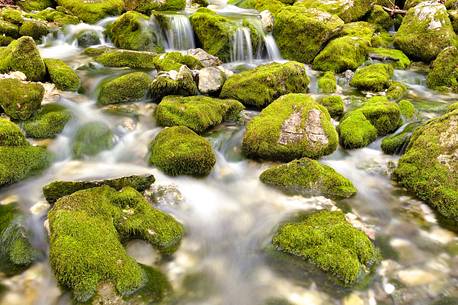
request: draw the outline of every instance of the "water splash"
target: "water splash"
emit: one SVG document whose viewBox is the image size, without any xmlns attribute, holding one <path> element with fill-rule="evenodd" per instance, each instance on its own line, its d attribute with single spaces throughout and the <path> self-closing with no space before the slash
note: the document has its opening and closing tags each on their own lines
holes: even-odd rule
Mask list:
<svg viewBox="0 0 458 305">
<path fill-rule="evenodd" d="M 251 33 L 249 27 L 239 27 L 234 34 L 232 49 L 231 60 L 233 62 L 253 62 L 253 50 L 251 38 Z"/>
<path fill-rule="evenodd" d="M 275 61 L 282 60 L 281 56 L 280 51 L 272 34 L 270 33 L 262 37 L 264 38 L 264 42 L 267 53 L 267 59 L 271 61 Z"/>
<path fill-rule="evenodd" d="M 165 31 L 166 37 L 168 44 L 169 49 L 174 50 L 186 50 L 195 48 L 195 40 L 193 30 L 189 18 L 185 15 L 176 14 L 167 16 L 167 23 Z"/>
</svg>

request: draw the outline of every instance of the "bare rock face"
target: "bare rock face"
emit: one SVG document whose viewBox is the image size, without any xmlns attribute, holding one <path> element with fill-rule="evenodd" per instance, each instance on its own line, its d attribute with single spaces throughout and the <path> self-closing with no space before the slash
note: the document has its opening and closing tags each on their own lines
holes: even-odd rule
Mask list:
<svg viewBox="0 0 458 305">
<path fill-rule="evenodd" d="M 272 32 L 274 27 L 274 18 L 272 14 L 269 10 L 265 10 L 261 12 L 260 13 L 262 26 L 265 32 Z"/>
<path fill-rule="evenodd" d="M 189 55 L 194 57 L 200 61 L 203 65 L 205 67 L 213 67 L 221 65 L 223 63 L 219 58 L 208 53 L 204 50 L 200 48 L 195 48 L 197 49 L 191 49 L 187 51 L 186 55 Z"/>
<path fill-rule="evenodd" d="M 198 85 L 199 91 L 203 94 L 210 94 L 219 93 L 226 79 L 225 73 L 218 67 L 208 67 L 200 70 L 199 73 L 199 80 Z"/>
</svg>

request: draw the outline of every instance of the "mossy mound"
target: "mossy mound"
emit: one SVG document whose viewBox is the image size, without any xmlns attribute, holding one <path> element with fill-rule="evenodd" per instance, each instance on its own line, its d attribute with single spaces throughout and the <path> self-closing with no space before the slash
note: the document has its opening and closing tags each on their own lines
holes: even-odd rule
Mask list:
<svg viewBox="0 0 458 305">
<path fill-rule="evenodd" d="M 377 137 L 377 130 L 365 116 L 362 112 L 355 111 L 346 114 L 340 123 L 338 127 L 340 138 L 340 142 L 343 147 L 349 149 L 365 147 L 374 141 Z"/>
<path fill-rule="evenodd" d="M 128 67 L 134 69 L 155 69 L 154 59 L 157 54 L 152 52 L 148 52 L 125 50 L 106 50 L 96 56 L 95 60 L 105 66 L 110 67 Z"/>
<path fill-rule="evenodd" d="M 76 39 L 79 47 L 83 48 L 87 48 L 94 45 L 99 45 L 101 42 L 99 35 L 96 31 L 92 30 L 83 30 L 76 35 Z"/>
<path fill-rule="evenodd" d="M 330 96 L 326 96 L 321 98 L 319 102 L 319 103 L 327 109 L 329 113 L 332 118 L 336 119 L 340 118 L 343 114 L 344 110 L 344 103 L 341 96 L 336 95 L 332 95 Z"/>
<path fill-rule="evenodd" d="M 337 132 L 331 122 L 330 116 L 328 112 L 325 108 L 314 101 L 313 98 L 305 94 L 289 94 L 281 97 L 268 106 L 256 117 L 251 120 L 248 125 L 244 136 L 242 148 L 245 155 L 250 158 L 271 160 L 278 161 L 290 161 L 304 157 L 317 158 L 331 153 L 336 149 L 338 140 Z"/>
<path fill-rule="evenodd" d="M 2 36 L 6 36 L 14 39 L 19 37 L 19 30 L 18 26 L 10 22 L 0 19 L 0 35 Z"/>
<path fill-rule="evenodd" d="M 49 8 L 42 10 L 32 14 L 28 14 L 29 17 L 55 23 L 56 25 L 61 26 L 72 24 L 77 24 L 80 22 L 79 18 L 73 15 L 69 14 L 67 10 L 63 9 L 61 9 L 57 10 L 50 7 Z"/>
<path fill-rule="evenodd" d="M 395 81 L 391 81 L 390 84 L 390 85 L 386 91 L 386 97 L 391 100 L 398 100 L 402 98 L 406 95 L 408 89 L 406 85 L 400 82 Z"/>
<path fill-rule="evenodd" d="M 24 135 L 18 126 L 12 122 L 11 122 L 6 119 L 0 117 L 0 146 L 26 146 L 29 144 L 26 139 Z"/>
<path fill-rule="evenodd" d="M 389 87 L 391 78 L 393 75 L 394 71 L 392 66 L 388 64 L 374 64 L 366 66 L 357 69 L 352 79 L 351 80 L 350 85 L 358 88 L 358 89 L 378 92 L 384 89 Z"/>
<path fill-rule="evenodd" d="M 113 147 L 113 134 L 109 126 L 104 123 L 100 122 L 90 122 L 81 126 L 77 131 L 74 138 L 72 148 L 73 154 L 75 158 L 81 158 L 84 156 L 92 156 L 97 154 L 102 151 L 107 150 Z"/>
<path fill-rule="evenodd" d="M 63 61 L 58 59 L 43 59 L 46 66 L 49 76 L 51 80 L 56 86 L 59 90 L 68 91 L 77 91 L 80 87 L 81 81 L 79 77 L 74 70 Z"/>
<path fill-rule="evenodd" d="M 339 284 L 346 286 L 352 286 L 358 283 L 380 259 L 380 255 L 378 250 L 364 233 L 355 228 L 345 219 L 345 215 L 341 212 L 319 211 L 306 216 L 296 222 L 282 224 L 274 236 L 272 242 L 277 250 L 309 261 L 325 272 L 333 276 Z"/>
<path fill-rule="evenodd" d="M 44 89 L 42 85 L 37 83 L 26 83 L 19 80 L 10 78 L 11 79 L 0 79 L 0 105 L 8 116 L 17 120 L 27 120 L 34 112 L 40 108 L 44 93 Z"/>
<path fill-rule="evenodd" d="M 261 181 L 266 184 L 278 188 L 287 194 L 296 195 L 323 195 L 330 198 L 337 199 L 352 197 L 356 192 L 356 190 L 351 181 L 342 176 L 329 166 L 321 164 L 317 161 L 306 158 L 302 158 L 283 165 L 275 166 L 263 172 L 260 177 Z"/>
<path fill-rule="evenodd" d="M 402 51 L 394 49 L 384 48 L 370 48 L 368 52 L 369 52 L 369 56 L 373 59 L 382 61 L 384 63 L 388 62 L 393 65 L 394 68 L 401 69 L 405 69 L 410 66 L 411 62 L 410 60 Z"/>
<path fill-rule="evenodd" d="M 416 111 L 415 107 L 410 101 L 406 100 L 401 100 L 398 104 L 400 108 L 401 114 L 404 118 L 409 119 L 410 119 L 414 118 Z"/>
<path fill-rule="evenodd" d="M 233 120 L 237 118 L 244 107 L 241 103 L 235 100 L 224 100 L 202 96 L 183 97 L 173 96 L 169 96 L 164 98 L 155 110 L 155 117 L 159 125 L 168 127 L 175 126 L 185 126 L 191 129 L 197 133 L 202 133 L 210 128 L 215 126 L 227 120 Z"/>
<path fill-rule="evenodd" d="M 162 1 L 150 0 L 135 0 L 131 1 L 125 1 L 125 8 L 128 10 L 133 10 L 149 15 L 154 11 L 177 11 L 184 10 L 186 6 L 186 0 L 166 0 Z"/>
<path fill-rule="evenodd" d="M 420 125 L 419 123 L 411 123 L 404 128 L 401 132 L 386 137 L 382 140 L 381 147 L 382 151 L 387 154 L 403 154 L 408 145 L 410 140 L 413 133 Z"/>
<path fill-rule="evenodd" d="M 63 131 L 64 128 L 71 118 L 71 113 L 63 106 L 56 104 L 47 104 L 37 111 L 31 118 L 24 122 L 22 126 L 28 137 L 41 139 L 44 138 L 53 138 Z"/>
<path fill-rule="evenodd" d="M 427 79 L 427 83 L 428 87 L 434 89 L 442 91 L 447 91 L 449 90 L 458 93 L 458 49 L 453 46 L 447 48 L 442 51 L 434 61 L 432 65 L 432 68 L 429 73 Z"/>
<path fill-rule="evenodd" d="M 305 65 L 297 62 L 288 62 L 283 64 L 277 63 L 273 63 L 260 66 L 252 70 L 245 71 L 239 74 L 235 74 L 227 79 L 223 86 L 220 97 L 234 99 L 241 101 L 246 106 L 265 107 L 276 99 L 283 95 L 290 93 L 304 93 L 308 91 L 308 85 L 310 80 L 306 73 Z"/>
<path fill-rule="evenodd" d="M 163 171 L 167 174 L 172 176 L 187 175 L 200 177 L 208 175 L 211 171 L 216 162 L 216 157 L 209 142 L 204 138 L 199 136 L 190 129 L 183 126 L 165 128 L 161 131 L 151 143 L 151 154 L 149 162 Z"/>
<path fill-rule="evenodd" d="M 39 11 L 44 10 L 49 7 L 51 7 L 55 4 L 53 0 L 20 0 L 22 1 L 17 1 L 19 6 L 24 10 L 27 11 Z"/>
<path fill-rule="evenodd" d="M 172 217 L 159 210 L 152 208 L 142 195 L 132 188 L 128 187 L 123 189 L 119 192 L 107 186 L 85 190 L 81 190 L 58 200 L 48 215 L 50 226 L 50 260 L 51 266 L 59 283 L 72 291 L 76 300 L 82 302 L 89 300 L 96 293 L 97 285 L 101 282 L 110 282 L 115 286 L 117 293 L 123 296 L 131 294 L 145 286 L 147 277 L 143 269 L 129 256 L 120 242 L 132 239 L 143 239 L 165 254 L 173 253 L 178 247 L 183 235 L 183 227 Z"/>
<path fill-rule="evenodd" d="M 356 0 L 351 2 L 351 4 L 346 0 L 329 1 L 311 0 L 304 0 L 296 3 L 295 5 L 310 8 L 314 8 L 322 10 L 339 16 L 343 21 L 347 23 L 358 20 L 368 13 L 371 7 L 371 1 L 367 0 Z"/>
<path fill-rule="evenodd" d="M 151 78 L 149 74 L 142 72 L 132 72 L 134 73 L 129 73 L 104 82 L 101 87 L 98 99 L 98 103 L 104 105 L 111 104 L 135 102 L 140 101 L 146 98 L 148 93 L 151 80 Z"/>
<path fill-rule="evenodd" d="M 100 20 L 109 16 L 114 16 L 118 15 L 122 12 L 124 3 L 123 0 L 98 0 L 94 1 L 76 0 L 57 0 L 57 4 L 63 7 L 69 11 L 83 21 L 87 23 L 95 23 Z"/>
<path fill-rule="evenodd" d="M 337 88 L 337 83 L 335 75 L 332 71 L 328 71 L 323 74 L 324 75 L 320 77 L 318 81 L 318 87 L 320 92 L 323 93 L 329 94 L 331 93 L 335 93 Z"/>
<path fill-rule="evenodd" d="M 150 87 L 150 91 L 151 97 L 154 102 L 160 102 L 162 98 L 169 95 L 189 96 L 198 95 L 198 89 L 196 84 L 193 78 L 192 72 L 186 66 L 182 66 L 178 72 L 173 70 L 167 73 L 160 74 L 151 82 Z"/>
<path fill-rule="evenodd" d="M 198 59 L 193 56 L 189 55 L 184 55 L 179 52 L 169 52 L 164 54 L 158 55 L 154 60 L 154 64 L 157 70 L 164 71 L 179 70 L 182 65 L 186 65 L 190 69 L 195 70 L 203 68 L 202 63 Z"/>
<path fill-rule="evenodd" d="M 17 25 L 21 25 L 24 21 L 23 12 L 19 9 L 7 6 L 0 9 L 0 17 L 4 20 L 12 23 Z"/>
<path fill-rule="evenodd" d="M 330 39 L 335 36 L 344 24 L 342 20 L 336 16 L 323 11 L 296 6 L 286 6 L 279 11 L 275 17 L 274 36 L 283 57 L 287 59 L 294 60 L 305 63 L 311 63 L 315 57 L 326 43 Z"/>
<path fill-rule="evenodd" d="M 458 110 L 453 110 L 438 118 L 431 120 L 424 125 L 415 130 L 405 153 L 399 161 L 398 166 L 394 172 L 393 177 L 403 186 L 417 195 L 420 199 L 425 201 L 438 211 L 441 215 L 451 222 L 456 230 L 458 227 L 458 163 L 456 157 L 457 145 L 456 136 L 458 133 Z"/>
<path fill-rule="evenodd" d="M 362 107 L 357 109 L 356 111 L 361 111 L 364 115 L 371 123 L 377 130 L 378 136 L 383 136 L 393 132 L 399 127 L 402 121 L 401 116 L 399 105 L 397 103 L 389 101 L 386 97 L 380 96 L 376 96 L 369 99 Z"/>
<path fill-rule="evenodd" d="M 388 12 L 387 13 L 381 5 L 373 5 L 369 15 L 368 18 L 368 22 L 369 22 L 376 25 L 378 30 L 384 31 L 383 30 L 389 31 L 393 26 L 395 24 L 393 19 Z"/>
<path fill-rule="evenodd" d="M 49 30 L 47 24 L 44 22 L 36 20 L 26 20 L 21 26 L 19 30 L 19 34 L 22 36 L 29 36 L 33 38 L 33 39 L 37 41 L 48 34 Z"/>
</svg>

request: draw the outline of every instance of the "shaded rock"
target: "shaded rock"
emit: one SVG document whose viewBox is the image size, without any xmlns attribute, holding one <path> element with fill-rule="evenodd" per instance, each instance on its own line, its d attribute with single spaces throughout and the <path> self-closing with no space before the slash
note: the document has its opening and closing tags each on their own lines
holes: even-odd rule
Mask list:
<svg viewBox="0 0 458 305">
<path fill-rule="evenodd" d="M 428 74 L 427 79 L 427 83 L 428 87 L 438 90 L 445 91 L 452 91 L 456 93 L 458 92 L 458 49 L 453 46 L 445 49 L 439 54 L 432 64 L 432 68 Z"/>
<path fill-rule="evenodd" d="M 49 30 L 49 29 L 46 23 L 41 21 L 35 20 L 26 20 L 21 26 L 19 30 L 19 34 L 22 36 L 29 36 L 38 41 L 39 40 L 48 34 Z"/>
<path fill-rule="evenodd" d="M 101 42 L 100 38 L 97 32 L 92 30 L 86 30 L 77 34 L 76 37 L 78 44 L 78 46 L 82 48 L 86 48 L 91 46 L 100 44 Z"/>
<path fill-rule="evenodd" d="M 73 142 L 72 148 L 73 154 L 75 158 L 81 158 L 85 156 L 92 156 L 97 154 L 105 150 L 112 148 L 114 143 L 113 140 L 113 134 L 109 126 L 104 123 L 100 122 L 90 122 L 81 126 L 76 132 Z"/>
</svg>

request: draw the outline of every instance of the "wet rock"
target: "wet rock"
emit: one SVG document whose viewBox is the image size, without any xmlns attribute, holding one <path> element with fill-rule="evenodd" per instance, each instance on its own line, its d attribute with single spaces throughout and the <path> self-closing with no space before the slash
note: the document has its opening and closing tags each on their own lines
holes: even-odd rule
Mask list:
<svg viewBox="0 0 458 305">
<path fill-rule="evenodd" d="M 181 203 L 185 200 L 179 189 L 174 185 L 153 185 L 150 190 L 148 196 L 155 205 L 176 205 Z"/>
<path fill-rule="evenodd" d="M 213 67 L 218 66 L 222 64 L 222 62 L 219 58 L 208 53 L 204 50 L 199 48 L 195 49 L 191 49 L 187 51 L 186 50 L 186 54 L 194 57 L 200 61 L 204 67 Z"/>
<path fill-rule="evenodd" d="M 97 102 L 102 105 L 124 103 L 130 103 L 144 100 L 148 96 L 151 79 L 149 74 L 142 72 L 135 72 L 131 73 L 128 73 L 102 83 Z"/>
<path fill-rule="evenodd" d="M 402 155 L 407 147 L 413 133 L 421 124 L 417 123 L 411 123 L 404 128 L 401 132 L 386 137 L 382 140 L 381 147 L 384 153 L 389 154 L 397 154 Z"/>
<path fill-rule="evenodd" d="M 452 46 L 442 50 L 432 64 L 432 68 L 428 74 L 427 81 L 428 87 L 436 90 L 458 92 L 458 72 L 456 68 L 458 64 L 458 48 Z"/>
<path fill-rule="evenodd" d="M 75 158 L 82 158 L 85 156 L 93 156 L 105 150 L 112 148 L 114 144 L 113 139 L 113 134 L 109 126 L 102 122 L 90 122 L 81 126 L 76 132 L 73 142 L 72 148 L 73 154 Z"/>
<path fill-rule="evenodd" d="M 119 15 L 123 10 L 123 6 L 124 4 L 122 0 L 97 0 L 96 2 L 90 1 L 68 0 L 57 0 L 57 4 L 63 7 L 69 11 L 83 21 L 87 23 L 95 23 L 100 20 L 106 17 Z"/>
<path fill-rule="evenodd" d="M 267 32 L 272 32 L 274 27 L 274 18 L 272 14 L 269 10 L 265 10 L 260 12 L 262 26 L 264 31 Z"/>
<path fill-rule="evenodd" d="M 19 30 L 19 34 L 22 36 L 29 36 L 33 38 L 33 39 L 37 41 L 39 40 L 48 34 L 49 30 L 49 29 L 46 23 L 42 21 L 34 20 L 26 20 L 21 26 Z"/>
<path fill-rule="evenodd" d="M 224 72 L 218 67 L 209 67 L 199 70 L 199 80 L 198 85 L 199 91 L 203 94 L 208 94 L 210 95 L 215 94 L 219 94 L 226 80 L 226 76 Z"/>
<path fill-rule="evenodd" d="M 45 59 L 44 62 L 46 66 L 49 76 L 51 80 L 56 86 L 59 90 L 68 91 L 77 91 L 80 87 L 81 81 L 79 77 L 74 70 L 63 61 L 58 59 Z"/>
<path fill-rule="evenodd" d="M 138 0 L 134 1 L 130 1 L 125 4 L 126 9 L 130 10 L 134 10 L 142 13 L 150 15 L 154 11 L 180 11 L 185 9 L 186 5 L 186 0 L 159 0 L 161 1 L 155 0 Z"/>
<path fill-rule="evenodd" d="M 378 92 L 389 87 L 391 78 L 394 72 L 392 66 L 387 64 L 373 64 L 366 66 L 362 67 L 356 70 L 355 74 L 351 80 L 349 85 L 356 87 L 361 90 L 366 90 Z"/>
<path fill-rule="evenodd" d="M 179 70 L 182 65 L 188 66 L 187 67 L 192 70 L 196 70 L 201 69 L 203 65 L 196 57 L 189 55 L 183 54 L 180 52 L 167 52 L 169 53 L 162 54 L 155 57 L 154 62 L 155 66 L 158 71 L 164 71 Z"/>
<path fill-rule="evenodd" d="M 154 79 L 150 85 L 150 93 L 152 98 L 154 102 L 160 102 L 163 97 L 170 95 L 190 96 L 197 95 L 198 91 L 197 86 L 194 80 L 191 70 L 185 66 L 181 66 L 178 72 L 174 70 L 167 72 L 162 72 Z"/>
<path fill-rule="evenodd" d="M 27 120 L 23 122 L 22 127 L 26 133 L 27 137 L 39 139 L 48 138 L 53 138 L 63 131 L 63 130 L 72 117 L 70 112 L 63 106 L 56 104 L 46 104 L 35 113 L 32 117 Z"/>
<path fill-rule="evenodd" d="M 83 48 L 87 48 L 91 46 L 100 44 L 101 42 L 100 38 L 97 32 L 92 30 L 86 30 L 81 32 L 76 35 L 77 42 L 79 47 Z"/>
<path fill-rule="evenodd" d="M 6 79 L 0 79 L 0 104 L 7 115 L 13 119 L 20 120 L 25 120 L 31 117 L 34 112 L 40 108 L 44 95 L 44 89 L 42 85 L 37 83 L 20 82 L 20 80 L 12 78 L 8 78 Z"/>
<path fill-rule="evenodd" d="M 154 60 L 157 54 L 153 52 L 137 51 L 127 50 L 109 49 L 97 48 L 95 54 L 95 60 L 99 63 L 105 66 L 110 67 L 128 67 L 134 69 L 149 69 L 151 70 L 155 68 Z M 88 55 L 92 55 L 93 51 L 86 49 L 85 52 L 88 51 Z"/>
</svg>

